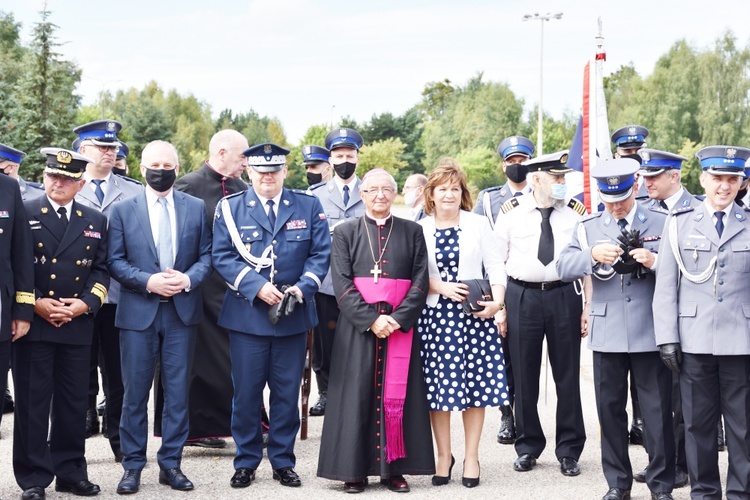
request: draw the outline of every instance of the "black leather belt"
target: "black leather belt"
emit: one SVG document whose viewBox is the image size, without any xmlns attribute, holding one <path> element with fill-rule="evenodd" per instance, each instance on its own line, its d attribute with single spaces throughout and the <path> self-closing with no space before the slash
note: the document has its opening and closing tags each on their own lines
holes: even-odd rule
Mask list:
<svg viewBox="0 0 750 500">
<path fill-rule="evenodd" d="M 570 283 L 568 283 L 560 280 L 556 281 L 544 282 L 528 282 L 511 277 L 507 280 L 525 288 L 534 289 L 539 289 L 543 291 L 546 291 L 558 288 L 565 285 Z"/>
</svg>

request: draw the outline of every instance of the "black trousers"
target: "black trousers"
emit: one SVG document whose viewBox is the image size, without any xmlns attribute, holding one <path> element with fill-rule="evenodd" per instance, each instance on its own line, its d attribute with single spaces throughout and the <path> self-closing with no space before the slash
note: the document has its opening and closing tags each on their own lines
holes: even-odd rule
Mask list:
<svg viewBox="0 0 750 500">
<path fill-rule="evenodd" d="M 653 493 L 671 492 L 674 486 L 675 464 L 675 445 L 672 426 L 672 380 L 671 373 L 662 362 L 658 352 L 632 353 L 611 353 L 594 351 L 593 356 L 594 378 L 597 411 L 601 428 L 602 466 L 609 488 L 630 489 L 633 481 L 631 464 L 628 453 L 628 416 L 626 410 L 628 395 L 628 369 L 639 393 L 644 425 L 644 435 L 649 456 L 646 479 L 649 488 Z"/>
<path fill-rule="evenodd" d="M 722 495 L 718 462 L 717 425 L 720 415 L 724 416 L 729 464 L 725 496 L 729 499 L 750 498 L 750 355 L 724 356 L 684 353 L 680 376 L 680 384 L 686 433 L 686 449 L 688 473 L 690 477 L 692 498 L 711 499 L 721 499 Z"/>
<path fill-rule="evenodd" d="M 11 344 L 11 339 L 6 341 L 0 342 L 0 398 L 4 398 L 7 387 L 8 379 L 8 367 L 10 366 Z M 0 424 L 2 421 L 3 400 L 0 400 Z"/>
<path fill-rule="evenodd" d="M 548 291 L 526 288 L 509 281 L 506 293 L 506 305 L 508 312 L 508 340 L 511 362 L 514 368 L 516 424 L 517 437 L 515 448 L 518 455 L 528 453 L 538 458 L 547 444 L 538 414 L 539 384 L 543 341 L 546 337 L 548 347 L 549 361 L 556 387 L 557 401 L 556 426 L 556 458 L 570 457 L 579 460 L 586 439 L 580 395 L 580 347 L 581 343 L 580 318 L 582 311 L 582 304 L 571 283 Z"/>
<path fill-rule="evenodd" d="M 318 317 L 318 324 L 314 327 L 312 358 L 312 366 L 316 376 L 317 385 L 319 393 L 327 393 L 331 362 L 331 358 L 337 322 L 339 315 L 339 308 L 336 300 L 334 296 L 321 293 L 316 293 L 315 297 L 316 309 Z"/>
</svg>

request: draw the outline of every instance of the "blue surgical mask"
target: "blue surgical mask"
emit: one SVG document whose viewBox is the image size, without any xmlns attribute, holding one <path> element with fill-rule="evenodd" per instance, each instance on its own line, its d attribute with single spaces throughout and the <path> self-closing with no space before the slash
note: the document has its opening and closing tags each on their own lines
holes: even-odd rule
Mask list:
<svg viewBox="0 0 750 500">
<path fill-rule="evenodd" d="M 552 190 L 550 196 L 554 199 L 560 200 L 564 200 L 567 192 L 567 184 L 560 184 L 556 183 L 552 185 Z"/>
</svg>

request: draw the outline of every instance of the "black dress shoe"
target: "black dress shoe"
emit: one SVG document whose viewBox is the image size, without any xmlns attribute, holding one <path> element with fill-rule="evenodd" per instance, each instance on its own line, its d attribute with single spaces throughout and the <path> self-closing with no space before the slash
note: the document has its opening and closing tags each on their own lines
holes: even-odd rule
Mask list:
<svg viewBox="0 0 750 500">
<path fill-rule="evenodd" d="M 654 500 L 673 500 L 673 497 L 671 493 L 656 493 L 652 492 L 651 495 L 651 499 Z"/>
<path fill-rule="evenodd" d="M 255 478 L 255 470 L 248 468 L 238 468 L 235 472 L 233 476 L 230 481 L 230 486 L 234 488 L 242 488 L 250 486 Z"/>
<path fill-rule="evenodd" d="M 401 475 L 392 475 L 387 479 L 381 479 L 381 484 L 386 485 L 390 491 L 401 493 L 409 492 L 410 488 L 405 478 Z"/>
<path fill-rule="evenodd" d="M 679 467 L 675 467 L 675 475 L 674 488 L 680 488 L 685 486 L 689 483 L 689 479 L 688 474 Z"/>
<path fill-rule="evenodd" d="M 536 458 L 530 454 L 526 453 L 519 456 L 515 461 L 513 465 L 514 470 L 521 472 L 529 471 L 533 469 L 536 464 Z"/>
<path fill-rule="evenodd" d="M 226 448 L 227 444 L 226 440 L 218 438 L 200 438 L 191 440 L 185 442 L 185 446 L 192 446 L 199 447 L 216 449 L 221 448 Z"/>
<path fill-rule="evenodd" d="M 8 388 L 6 388 L 3 403 L 3 413 L 5 414 L 9 413 L 13 413 L 14 409 L 14 401 Z"/>
<path fill-rule="evenodd" d="M 86 414 L 86 420 L 85 437 L 89 438 L 99 433 L 100 428 L 100 424 L 95 407 L 88 407 Z"/>
<path fill-rule="evenodd" d="M 192 490 L 194 487 L 193 483 L 183 474 L 180 468 L 171 468 L 173 469 L 161 470 L 159 474 L 159 484 L 170 485 L 172 489 L 182 491 Z"/>
<path fill-rule="evenodd" d="M 22 496 L 22 500 L 40 500 L 45 498 L 45 489 L 41 487 L 32 487 L 23 491 Z"/>
<path fill-rule="evenodd" d="M 646 476 L 647 468 L 645 468 L 641 471 L 633 474 L 633 479 L 635 482 L 644 483 L 646 482 Z"/>
<path fill-rule="evenodd" d="M 124 453 L 120 452 L 119 452 L 115 454 L 115 463 L 121 463 L 124 458 Z"/>
<path fill-rule="evenodd" d="M 301 482 L 300 478 L 297 474 L 292 467 L 284 467 L 273 471 L 273 479 L 279 481 L 281 485 L 286 486 L 296 487 L 301 486 Z"/>
<path fill-rule="evenodd" d="M 602 500 L 630 500 L 631 496 L 630 495 L 630 490 L 628 490 L 617 488 L 610 488 L 606 494 L 602 498 Z"/>
<path fill-rule="evenodd" d="M 432 478 L 432 484 L 435 486 L 439 486 L 446 485 L 451 480 L 452 470 L 455 463 L 455 458 L 451 454 L 451 464 L 449 468 L 448 475 L 446 476 L 440 476 L 434 475 Z"/>
<path fill-rule="evenodd" d="M 513 444 L 516 439 L 516 435 L 512 407 L 508 405 L 500 406 L 500 410 L 502 414 L 501 421 L 501 426 L 497 436 L 498 443 L 503 444 Z"/>
<path fill-rule="evenodd" d="M 480 481 L 480 477 L 479 475 L 475 478 L 468 478 L 464 476 L 462 478 L 462 485 L 465 487 L 469 488 L 473 488 L 479 485 Z M 479 463 L 477 463 L 478 467 L 479 469 Z M 465 463 L 464 461 L 464 465 L 465 467 Z"/>
<path fill-rule="evenodd" d="M 568 476 L 576 476 L 580 474 L 580 470 L 578 462 L 574 459 L 569 457 L 564 457 L 559 459 L 560 463 L 560 470 L 563 475 Z"/>
<path fill-rule="evenodd" d="M 138 492 L 140 483 L 141 470 L 137 469 L 129 469 L 125 470 L 116 490 L 117 494 L 132 494 Z"/>
<path fill-rule="evenodd" d="M 82 480 L 74 483 L 70 483 L 58 480 L 57 479 L 54 491 L 72 493 L 78 496 L 92 496 L 96 495 L 101 491 L 99 486 L 87 480 Z"/>
<path fill-rule="evenodd" d="M 322 416 L 325 414 L 325 410 L 327 401 L 327 394 L 322 392 L 319 396 L 318 400 L 314 406 L 310 408 L 309 412 L 310 416 Z"/>
<path fill-rule="evenodd" d="M 368 480 L 366 477 L 363 481 L 349 482 L 344 482 L 344 492 L 349 493 L 355 494 L 364 492 L 365 489 L 368 485 Z"/>
</svg>

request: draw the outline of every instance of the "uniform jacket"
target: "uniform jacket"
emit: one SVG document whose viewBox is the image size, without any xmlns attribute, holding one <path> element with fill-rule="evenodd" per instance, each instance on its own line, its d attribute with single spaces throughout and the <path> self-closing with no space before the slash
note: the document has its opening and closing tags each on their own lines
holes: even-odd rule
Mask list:
<svg viewBox="0 0 750 500">
<path fill-rule="evenodd" d="M 85 186 L 76 196 L 76 201 L 85 206 L 91 207 L 104 214 L 108 220 L 115 204 L 132 197 L 143 192 L 144 188 L 140 183 L 130 178 L 112 174 L 111 177 L 111 184 L 107 189 L 102 203 L 100 204 L 88 180 Z M 110 288 L 107 300 L 107 303 L 117 304 L 119 302 L 120 290 L 120 285 L 117 281 L 113 279 L 110 284 Z"/>
<path fill-rule="evenodd" d="M 275 228 L 271 228 L 266 211 L 253 188 L 226 198 L 239 234 L 246 248 L 255 257 L 261 256 L 269 246 L 273 249 L 273 282 L 279 289 L 284 285 L 297 285 L 302 291 L 305 302 L 296 306 L 292 315 L 283 318 L 274 326 L 268 319 L 269 306 L 255 296 L 271 278 L 271 268 L 267 267 L 258 271 L 244 260 L 234 246 L 228 231 L 226 218 L 222 215 L 221 202 L 217 208 L 214 224 L 213 248 L 212 252 L 214 267 L 230 287 L 225 296 L 219 319 L 219 325 L 230 330 L 264 336 L 286 336 L 303 332 L 318 324 L 314 303 L 314 296 L 329 268 L 331 242 L 326 216 L 318 198 L 301 191 L 283 189 L 278 208 Z"/>
<path fill-rule="evenodd" d="M 617 238 L 621 233 L 616 220 L 607 212 L 599 212 L 586 217 L 579 223 L 585 230 L 587 243 L 584 249 L 579 237 L 579 230 L 577 225 L 571 242 L 562 252 L 558 260 L 557 269 L 561 279 L 569 281 L 593 274 L 593 295 L 591 299 L 588 344 L 590 349 L 600 352 L 638 353 L 657 350 L 654 333 L 654 326 L 651 306 L 654 295 L 655 276 L 649 269 L 643 279 L 633 279 L 630 274 L 615 274 L 611 279 L 603 280 L 593 271 L 606 270 L 610 266 L 594 265 L 591 256 L 591 247 L 601 243 L 619 244 Z M 644 242 L 642 246 L 657 254 L 666 212 L 658 206 L 636 202 L 636 212 L 631 229 L 638 229 Z"/>
<path fill-rule="evenodd" d="M 32 252 L 32 237 L 27 221 L 27 216 L 17 182 L 6 175 L 0 175 L 0 305 L 1 309 L 0 326 L 0 341 L 10 340 L 12 319 L 32 321 L 34 317 L 34 270 Z"/>
<path fill-rule="evenodd" d="M 74 201 L 72 206 L 67 229 L 63 227 L 58 215 L 53 209 L 48 199 L 45 195 L 40 199 L 24 202 L 33 239 L 34 282 L 36 298 L 78 298 L 88 305 L 91 312 L 80 316 L 57 328 L 40 317 L 36 317 L 29 332 L 21 341 L 41 341 L 80 345 L 91 344 L 94 316 L 105 300 L 110 279 L 106 267 L 107 241 L 107 221 L 103 215 Z"/>
<path fill-rule="evenodd" d="M 462 210 L 460 214 L 458 239 L 460 248 L 457 280 L 474 279 L 483 279 L 485 271 L 492 285 L 505 285 L 507 280 L 503 271 L 504 266 L 500 256 L 499 243 L 494 234 L 486 217 Z M 436 260 L 436 240 L 435 236 L 436 228 L 434 216 L 427 216 L 418 222 L 422 227 L 427 249 L 429 278 L 441 280 Z M 434 308 L 437 304 L 439 297 L 438 293 L 429 293 L 427 297 L 427 305 Z"/>
<path fill-rule="evenodd" d="M 36 182 L 32 182 L 24 180 L 23 178 L 19 177 L 18 182 L 21 193 L 22 200 L 27 201 L 34 200 L 45 196 L 45 192 L 42 184 Z"/>
<path fill-rule="evenodd" d="M 331 232 L 338 223 L 364 215 L 366 208 L 363 201 L 359 196 L 359 191 L 361 184 L 361 180 L 357 178 L 350 186 L 351 190 L 349 204 L 344 206 L 343 199 L 336 183 L 333 179 L 325 183 L 320 183 L 310 187 L 310 192 L 319 199 L 325 213 Z M 333 285 L 330 268 L 320 288 L 319 292 L 329 295 L 334 295 Z"/>
<path fill-rule="evenodd" d="M 653 304 L 657 344 L 680 343 L 683 351 L 694 354 L 733 355 L 750 355 L 750 245 L 750 210 L 733 204 L 728 208 L 723 233 L 720 238 L 704 203 L 695 208 L 686 208 L 671 215 L 665 225 L 657 269 L 656 291 Z M 696 284 L 680 274 L 668 234 L 673 220 L 677 225 L 677 247 L 688 274 L 698 274 L 707 269 L 712 258 L 717 257 L 715 270 L 704 283 Z"/>
<path fill-rule="evenodd" d="M 108 267 L 113 277 L 122 284 L 121 295 L 116 314 L 115 325 L 119 328 L 138 331 L 146 329 L 153 323 L 158 309 L 160 296 L 147 291 L 146 286 L 151 275 L 160 272 L 158 254 L 152 234 L 145 190 L 140 194 L 115 205 L 112 210 L 110 221 Z M 194 325 L 202 320 L 203 314 L 201 284 L 211 272 L 211 234 L 203 201 L 179 191 L 173 191 L 177 237 L 174 269 L 187 275 L 191 279 L 190 291 L 184 291 L 173 296 L 174 305 L 180 318 L 185 325 Z"/>
</svg>

